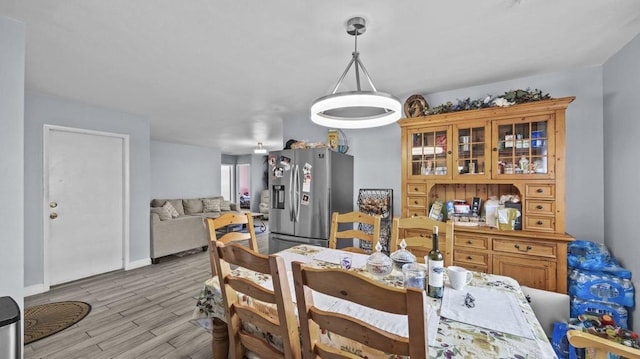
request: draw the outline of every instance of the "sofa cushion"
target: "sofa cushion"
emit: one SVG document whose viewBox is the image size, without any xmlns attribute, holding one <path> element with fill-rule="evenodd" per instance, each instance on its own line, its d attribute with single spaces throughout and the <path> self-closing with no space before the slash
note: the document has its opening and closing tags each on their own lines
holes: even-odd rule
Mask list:
<svg viewBox="0 0 640 359">
<path fill-rule="evenodd" d="M 231 202 L 226 200 L 222 200 L 220 206 L 221 211 L 231 211 Z"/>
<path fill-rule="evenodd" d="M 172 204 L 170 201 L 166 201 L 164 205 L 160 208 L 164 208 L 170 214 L 172 218 L 177 218 L 180 214 Z"/>
<path fill-rule="evenodd" d="M 184 208 L 185 214 L 189 214 L 189 215 L 193 214 L 202 213 L 203 211 L 203 201 L 200 199 L 186 199 L 182 200 Z"/>
<path fill-rule="evenodd" d="M 150 204 L 151 207 L 162 207 L 166 201 L 166 199 L 153 199 Z"/>
<path fill-rule="evenodd" d="M 220 209 L 221 203 L 221 202 L 220 198 L 206 198 L 202 200 L 204 209 L 203 212 L 207 213 L 210 212 L 220 212 L 221 208 Z"/>
<path fill-rule="evenodd" d="M 166 208 L 162 207 L 152 207 L 151 209 L 151 213 L 157 213 L 161 221 L 172 219 L 172 215 L 171 214 Z"/>
</svg>

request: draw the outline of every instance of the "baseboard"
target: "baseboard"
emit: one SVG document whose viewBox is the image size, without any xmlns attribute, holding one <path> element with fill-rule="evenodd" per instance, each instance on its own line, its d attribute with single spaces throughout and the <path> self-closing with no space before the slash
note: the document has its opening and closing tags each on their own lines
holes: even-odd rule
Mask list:
<svg viewBox="0 0 640 359">
<path fill-rule="evenodd" d="M 125 265 L 125 270 L 131 270 L 142 267 L 146 266 L 151 265 L 151 260 L 150 258 L 146 258 L 144 259 L 143 259 L 131 262 Z"/>
<path fill-rule="evenodd" d="M 25 298 L 26 297 L 42 293 L 48 291 L 48 288 L 45 288 L 44 284 L 36 284 L 24 288 L 23 290 L 23 294 Z"/>
</svg>

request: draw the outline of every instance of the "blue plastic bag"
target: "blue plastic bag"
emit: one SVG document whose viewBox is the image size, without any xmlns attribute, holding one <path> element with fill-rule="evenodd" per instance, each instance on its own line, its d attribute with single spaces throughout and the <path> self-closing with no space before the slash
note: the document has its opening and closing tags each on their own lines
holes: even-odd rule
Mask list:
<svg viewBox="0 0 640 359">
<path fill-rule="evenodd" d="M 627 279 L 631 279 L 631 272 L 619 265 L 616 259 L 611 256 L 607 248 L 603 244 L 582 240 L 576 240 L 568 244 L 568 267 L 592 271 L 599 271 L 622 278 Z"/>
<path fill-rule="evenodd" d="M 589 271 L 577 269 L 572 269 L 569 273 L 568 290 L 570 295 L 585 300 L 593 300 L 608 303 L 612 303 L 628 307 L 634 307 L 634 290 L 633 283 L 628 279 L 621 278 L 607 273 L 595 271 Z"/>
<path fill-rule="evenodd" d="M 582 314 L 598 316 L 606 314 L 611 316 L 614 320 L 617 326 L 628 330 L 628 314 L 626 309 L 622 306 L 611 303 L 602 303 L 594 301 L 586 301 L 575 297 L 571 297 L 570 304 L 570 318 L 576 318 Z"/>
<path fill-rule="evenodd" d="M 584 349 L 579 349 L 572 346 L 568 341 L 566 334 L 568 330 L 574 330 L 572 329 L 582 330 L 582 329 L 572 325 L 566 323 L 560 322 L 556 322 L 553 329 L 552 336 L 552 347 L 559 359 L 584 359 L 585 357 Z"/>
</svg>

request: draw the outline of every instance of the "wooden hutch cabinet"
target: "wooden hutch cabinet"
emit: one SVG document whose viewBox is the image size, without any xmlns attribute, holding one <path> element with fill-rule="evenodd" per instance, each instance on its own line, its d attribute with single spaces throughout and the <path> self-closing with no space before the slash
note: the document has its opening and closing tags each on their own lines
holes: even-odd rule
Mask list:
<svg viewBox="0 0 640 359">
<path fill-rule="evenodd" d="M 483 205 L 490 196 L 519 195 L 522 207 L 522 230 L 504 231 L 489 227 L 455 226 L 454 263 L 477 271 L 505 275 L 515 278 L 522 285 L 563 293 L 567 292 L 567 243 L 574 239 L 565 232 L 565 111 L 575 97 L 566 97 L 523 104 L 402 119 L 398 121 L 402 132 L 402 183 L 401 204 L 403 217 L 428 215 L 431 204 L 436 200 L 443 201 L 464 200 L 470 204 L 473 197 L 481 198 Z"/>
</svg>

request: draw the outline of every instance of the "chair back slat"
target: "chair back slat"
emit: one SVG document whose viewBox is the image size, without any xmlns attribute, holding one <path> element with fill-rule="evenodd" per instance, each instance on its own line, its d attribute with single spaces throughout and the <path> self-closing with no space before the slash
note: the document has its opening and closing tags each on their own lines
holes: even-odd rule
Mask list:
<svg viewBox="0 0 640 359">
<path fill-rule="evenodd" d="M 374 327 L 356 318 L 351 318 L 339 313 L 326 312 L 313 307 L 309 311 L 310 317 L 319 327 L 361 343 L 373 343 L 371 346 L 388 353 L 409 354 L 409 339 L 382 330 Z M 349 328 L 349 330 L 342 332 L 343 328 Z"/>
<path fill-rule="evenodd" d="M 258 249 L 257 240 L 253 223 L 253 219 L 251 215 L 246 213 L 226 213 L 216 218 L 206 218 L 204 219 L 209 235 L 208 247 L 209 251 L 212 277 L 217 275 L 217 270 L 214 253 L 216 249 L 215 243 L 219 241 L 226 244 L 241 241 L 248 241 L 249 247 L 257 253 Z M 242 225 L 246 226 L 246 232 L 233 231 L 229 226 L 235 226 Z"/>
<path fill-rule="evenodd" d="M 325 269 L 307 267 L 304 273 L 304 281 L 316 291 L 327 295 L 346 300 L 362 305 L 382 311 L 397 314 L 406 314 L 407 310 L 406 305 L 406 290 L 399 288 L 385 287 L 383 292 L 378 288 L 382 285 L 371 279 L 361 276 L 354 276 L 352 272 L 342 269 L 335 269 L 331 271 L 331 281 L 327 280 L 328 277 Z"/>
<path fill-rule="evenodd" d="M 254 308 L 245 306 L 236 306 L 235 310 L 241 320 L 252 324 L 260 328 L 264 331 L 270 333 L 276 333 L 280 332 L 280 325 L 276 318 L 267 317 L 262 313 Z"/>
<path fill-rule="evenodd" d="M 329 240 L 329 248 L 336 248 L 338 239 L 352 239 L 354 238 L 371 243 L 371 248 L 374 249 L 380 238 L 381 217 L 379 215 L 373 216 L 361 212 L 356 211 L 352 212 L 344 213 L 333 212 Z M 353 229 L 354 224 L 361 224 L 373 227 L 372 228 L 372 233 L 368 233 L 359 229 Z M 351 246 L 346 249 L 341 248 L 353 252 L 367 253 L 365 251 Z M 349 229 L 340 231 L 340 224 L 349 224 L 353 226 Z"/>
<path fill-rule="evenodd" d="M 270 345 L 264 341 L 251 335 L 246 334 L 243 332 L 239 333 L 240 340 L 247 349 L 255 353 L 260 353 L 260 359 L 279 359 L 283 357 L 281 352 L 278 351 Z"/>
<path fill-rule="evenodd" d="M 239 266 L 249 269 L 253 271 L 268 274 L 270 273 L 270 264 L 268 256 L 255 252 L 246 251 L 245 247 L 226 245 L 217 249 L 222 252 L 227 261 Z"/>
<path fill-rule="evenodd" d="M 320 328 L 326 329 L 331 333 L 355 340 L 371 348 L 383 351 L 390 354 L 409 355 L 416 358 L 427 358 L 427 329 L 425 311 L 426 297 L 424 292 L 413 288 L 395 288 L 378 283 L 363 276 L 357 272 L 334 268 L 312 268 L 300 262 L 293 262 L 292 266 L 303 347 L 304 358 L 358 358 L 349 353 L 343 352 L 338 348 L 331 348 L 320 342 Z M 314 291 L 329 295 L 367 307 L 395 314 L 406 315 L 408 330 L 408 337 L 402 337 L 377 328 L 359 319 L 343 313 L 328 312 L 315 306 L 313 295 Z"/>
<path fill-rule="evenodd" d="M 235 277 L 228 277 L 224 279 L 226 285 L 227 284 L 237 292 L 243 293 L 253 298 L 266 302 L 271 303 L 275 303 L 275 294 L 271 291 L 267 289 L 260 286 L 256 286 L 255 283 L 250 280 L 245 278 Z"/>
<path fill-rule="evenodd" d="M 237 243 L 227 244 L 217 241 L 215 245 L 214 256 L 226 310 L 227 321 L 230 343 L 230 357 L 238 359 L 245 357 L 247 349 L 262 358 L 271 358 L 300 359 L 301 355 L 299 335 L 295 313 L 283 258 L 274 255 L 266 256 Z M 270 275 L 274 290 L 270 290 L 248 279 L 233 275 L 231 265 L 244 267 L 259 273 Z M 242 330 L 243 322 L 249 323 L 260 328 L 262 332 L 268 332 L 282 338 L 283 350 L 280 351 L 269 343 L 261 336 L 255 336 Z M 247 295 L 257 300 L 275 304 L 277 316 L 269 315 L 257 310 L 241 301 L 239 295 Z"/>
</svg>

